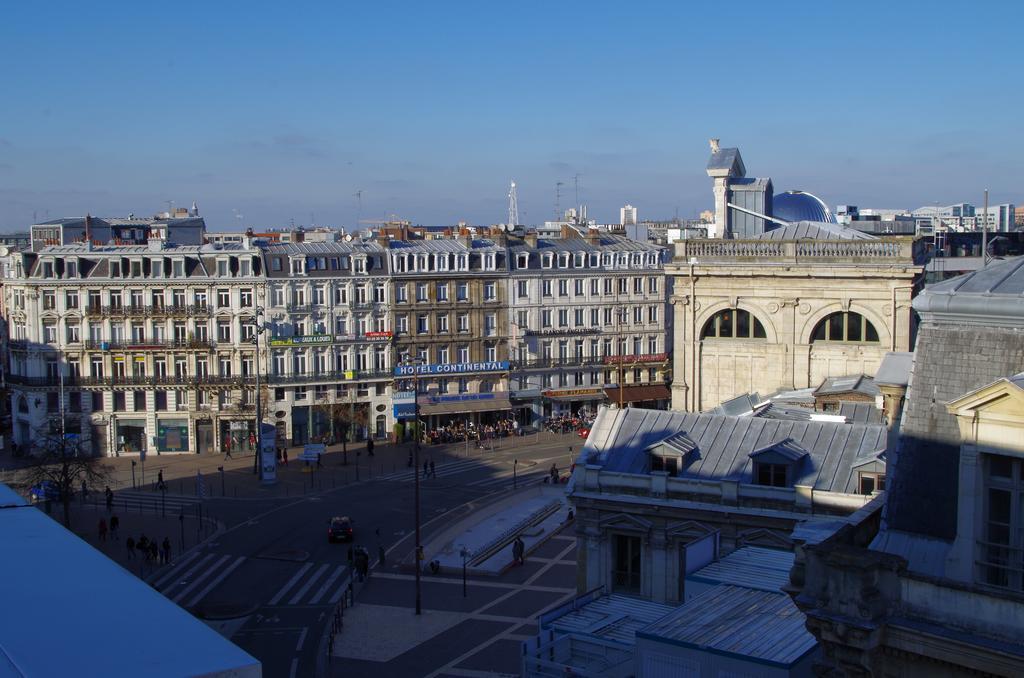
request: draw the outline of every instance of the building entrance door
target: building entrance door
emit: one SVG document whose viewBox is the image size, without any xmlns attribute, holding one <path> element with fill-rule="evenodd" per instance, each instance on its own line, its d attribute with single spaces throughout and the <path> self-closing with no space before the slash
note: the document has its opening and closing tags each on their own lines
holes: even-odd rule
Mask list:
<svg viewBox="0 0 1024 678">
<path fill-rule="evenodd" d="M 205 421 L 196 423 L 196 437 L 197 445 L 196 449 L 198 454 L 206 454 L 212 452 L 214 447 L 213 434 L 213 427 L 212 422 Z"/>
</svg>

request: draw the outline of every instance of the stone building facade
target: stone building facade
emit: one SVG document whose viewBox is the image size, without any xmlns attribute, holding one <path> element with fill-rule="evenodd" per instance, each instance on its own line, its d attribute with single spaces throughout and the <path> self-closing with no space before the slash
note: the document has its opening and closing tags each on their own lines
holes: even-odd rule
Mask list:
<svg viewBox="0 0 1024 678">
<path fill-rule="evenodd" d="M 10 351 L 9 394 L 12 406 L 14 442 L 28 448 L 41 431 L 58 432 L 73 435 L 93 454 L 201 452 L 221 449 L 226 445 L 249 447 L 254 429 L 256 353 L 250 339 L 263 278 L 260 251 L 248 244 L 227 247 L 172 244 L 153 239 L 148 245 L 94 246 L 88 242 L 46 247 L 35 253 L 15 253 L 15 275 L 4 284 Z"/>
<path fill-rule="evenodd" d="M 431 428 L 452 423 L 472 424 L 485 423 L 510 416 L 507 306 L 508 249 L 502 235 L 492 239 L 461 235 L 456 238 L 429 240 L 392 240 L 388 243 L 393 290 L 392 300 L 396 389 L 412 390 L 415 381 L 418 392 L 420 418 Z"/>
<path fill-rule="evenodd" d="M 667 405 L 670 394 L 667 385 L 670 373 L 666 310 L 667 288 L 661 247 L 593 231 L 585 237 L 544 239 L 531 235 L 509 242 L 508 323 L 512 339 L 512 402 L 521 425 L 528 425 L 548 416 L 594 411 L 600 402 L 619 402 L 620 388 L 623 404 L 642 402 L 650 406 Z"/>
<path fill-rule="evenodd" d="M 766 395 L 782 390 L 815 387 L 828 377 L 874 373 L 887 352 L 911 350 L 913 330 L 910 302 L 918 286 L 921 272 L 920 255 L 912 238 L 843 239 L 831 231 L 800 225 L 770 231 L 762 238 L 747 240 L 699 240 L 678 242 L 666 273 L 673 279 L 674 336 L 673 409 L 703 411 L 740 394 L 755 392 Z"/>
<path fill-rule="evenodd" d="M 277 426 L 280 438 L 297 445 L 313 441 L 362 440 L 369 436 L 386 437 L 394 424 L 391 405 L 392 355 L 391 283 L 386 249 L 375 241 L 336 242 L 305 242 L 266 245 L 262 248 L 267 279 L 266 312 L 267 377 L 270 399 L 268 421 Z"/>
</svg>

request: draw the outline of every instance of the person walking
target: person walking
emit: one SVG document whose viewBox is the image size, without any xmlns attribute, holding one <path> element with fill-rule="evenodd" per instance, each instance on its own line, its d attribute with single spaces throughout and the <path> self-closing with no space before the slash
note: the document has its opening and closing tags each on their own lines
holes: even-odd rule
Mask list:
<svg viewBox="0 0 1024 678">
<path fill-rule="evenodd" d="M 149 540 L 143 533 L 136 542 L 136 546 L 141 556 L 145 559 L 149 559 Z"/>
<path fill-rule="evenodd" d="M 525 545 L 521 538 L 517 536 L 512 545 L 513 555 L 514 562 L 519 565 L 524 565 L 524 557 Z"/>
<path fill-rule="evenodd" d="M 231 452 L 231 441 L 230 437 L 226 438 L 225 439 L 223 444 L 225 452 L 224 460 L 233 459 Z"/>
<path fill-rule="evenodd" d="M 149 559 L 152 561 L 157 562 L 158 560 L 159 547 L 155 539 L 149 543 Z"/>
<path fill-rule="evenodd" d="M 105 492 L 105 497 L 106 507 L 109 514 L 112 510 L 113 500 L 114 499 L 112 490 L 106 485 Z"/>
<path fill-rule="evenodd" d="M 157 480 L 154 486 L 154 491 L 158 491 L 164 486 L 163 472 L 161 468 L 158 472 Z"/>
<path fill-rule="evenodd" d="M 423 469 L 423 475 L 424 479 L 428 477 L 429 475 L 429 462 L 428 460 L 424 460 Z"/>
<path fill-rule="evenodd" d="M 126 539 L 126 543 L 125 543 L 128 555 L 128 560 L 133 560 L 135 551 L 136 543 L 134 539 L 130 536 Z"/>
<path fill-rule="evenodd" d="M 316 468 L 319 469 L 323 468 L 322 466 L 321 453 L 317 451 L 316 460 Z"/>
<path fill-rule="evenodd" d="M 118 541 L 119 523 L 119 518 L 116 514 L 111 516 L 110 520 L 109 525 L 111 536 L 114 541 Z"/>
<path fill-rule="evenodd" d="M 430 474 L 432 478 L 436 478 L 436 474 L 435 463 L 433 459 L 431 459 L 429 463 L 430 473 Z"/>
<path fill-rule="evenodd" d="M 374 442 L 372 438 L 369 438 L 367 441 L 366 448 L 368 457 L 374 457 Z"/>
<path fill-rule="evenodd" d="M 105 519 L 101 518 L 98 525 L 98 534 L 100 542 L 105 542 L 106 540 L 108 529 Z"/>
<path fill-rule="evenodd" d="M 81 493 L 83 504 L 87 500 L 88 496 L 88 489 L 86 480 L 82 478 L 81 485 Z"/>
<path fill-rule="evenodd" d="M 171 545 L 169 537 L 165 536 L 165 538 L 162 543 L 162 562 L 165 564 L 169 563 L 171 559 Z"/>
</svg>

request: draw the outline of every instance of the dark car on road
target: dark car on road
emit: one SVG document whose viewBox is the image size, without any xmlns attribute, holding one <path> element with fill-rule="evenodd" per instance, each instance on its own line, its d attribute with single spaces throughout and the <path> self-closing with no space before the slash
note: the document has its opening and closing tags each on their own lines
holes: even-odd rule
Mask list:
<svg viewBox="0 0 1024 678">
<path fill-rule="evenodd" d="M 353 540 L 354 533 L 351 520 L 347 517 L 334 517 L 329 521 L 328 538 L 329 542 L 349 541 Z"/>
</svg>

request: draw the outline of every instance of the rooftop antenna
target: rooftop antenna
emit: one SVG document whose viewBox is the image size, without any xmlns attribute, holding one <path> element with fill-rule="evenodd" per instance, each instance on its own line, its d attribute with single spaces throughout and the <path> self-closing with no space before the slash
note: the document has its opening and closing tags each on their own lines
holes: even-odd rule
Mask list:
<svg viewBox="0 0 1024 678">
<path fill-rule="evenodd" d="M 516 184 L 513 179 L 510 183 L 510 189 L 508 195 L 509 204 L 508 205 L 508 224 L 510 228 L 515 228 L 519 222 L 519 216 L 517 198 Z"/>
<path fill-rule="evenodd" d="M 362 196 L 363 192 L 361 189 L 357 189 L 354 195 L 357 199 L 357 229 L 359 223 L 361 219 L 362 201 Z"/>
<path fill-rule="evenodd" d="M 556 184 L 555 209 L 555 220 L 559 221 L 561 217 L 560 202 L 560 190 L 564 183 L 565 182 L 557 181 Z"/>
<path fill-rule="evenodd" d="M 579 195 L 579 178 L 583 175 L 577 172 L 574 176 L 575 205 L 580 208 Z"/>
</svg>

